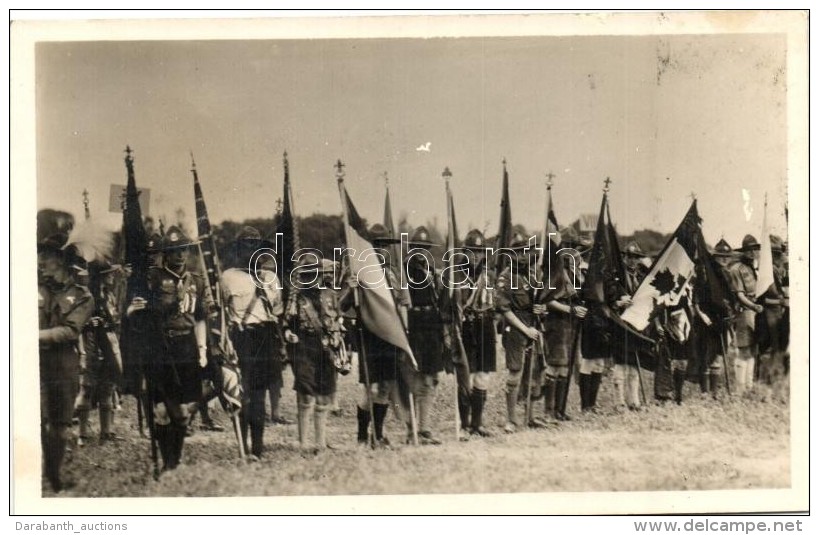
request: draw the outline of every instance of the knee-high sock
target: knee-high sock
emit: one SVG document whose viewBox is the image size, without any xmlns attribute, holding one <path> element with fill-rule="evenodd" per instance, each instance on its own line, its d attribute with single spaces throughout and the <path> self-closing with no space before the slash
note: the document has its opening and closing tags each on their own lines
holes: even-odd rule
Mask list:
<svg viewBox="0 0 819 535">
<path fill-rule="evenodd" d="M 682 370 L 674 370 L 673 375 L 674 391 L 675 401 L 678 405 L 682 403 L 682 396 L 685 379 L 686 372 Z"/>
<path fill-rule="evenodd" d="M 592 408 L 596 406 L 597 398 L 602 378 L 602 373 L 592 373 L 590 382 L 589 403 L 589 408 Z"/>
<path fill-rule="evenodd" d="M 357 407 L 358 433 L 358 442 L 362 442 L 366 443 L 368 439 L 369 435 L 370 413 L 368 410 Z"/>
<path fill-rule="evenodd" d="M 373 406 L 375 439 L 379 440 L 383 438 L 383 429 L 386 416 L 389 408 L 389 404 L 385 404 L 375 403 Z"/>
<path fill-rule="evenodd" d="M 314 415 L 314 423 L 315 441 L 317 449 L 325 449 L 327 445 L 326 436 L 326 424 L 330 408 L 330 404 L 316 404 Z"/>
<path fill-rule="evenodd" d="M 507 384 L 506 391 L 507 419 L 508 422 L 517 425 L 519 424 L 515 415 L 516 410 L 517 400 L 520 388 L 520 386 L 518 385 L 511 386 Z"/>
<path fill-rule="evenodd" d="M 472 429 L 476 430 L 482 427 L 482 415 L 487 395 L 486 390 L 482 390 L 475 388 L 473 388 L 470 395 L 471 415 L 471 419 L 470 423 Z"/>
<path fill-rule="evenodd" d="M 543 388 L 542 388 L 544 400 L 544 414 L 551 417 L 554 413 L 560 399 L 556 399 L 556 380 L 551 377 L 547 377 L 544 382 Z"/>
<path fill-rule="evenodd" d="M 458 411 L 461 429 L 468 429 L 470 426 L 471 398 L 472 396 L 471 392 L 466 392 L 459 388 L 458 397 Z"/>
</svg>

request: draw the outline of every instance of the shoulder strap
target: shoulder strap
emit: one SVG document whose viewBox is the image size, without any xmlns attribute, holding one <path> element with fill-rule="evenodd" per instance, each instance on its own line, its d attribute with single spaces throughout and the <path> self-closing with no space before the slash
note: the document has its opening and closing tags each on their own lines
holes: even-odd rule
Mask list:
<svg viewBox="0 0 819 535">
<path fill-rule="evenodd" d="M 307 318 L 313 327 L 317 331 L 322 331 L 322 323 L 320 319 L 319 314 L 316 310 L 311 300 L 307 296 L 300 295 L 301 299 L 302 307 Z"/>
</svg>

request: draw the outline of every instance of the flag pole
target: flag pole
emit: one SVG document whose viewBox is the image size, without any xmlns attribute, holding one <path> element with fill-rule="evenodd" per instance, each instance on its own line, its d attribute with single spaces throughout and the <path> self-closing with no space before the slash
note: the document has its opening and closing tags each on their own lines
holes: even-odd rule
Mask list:
<svg viewBox="0 0 819 535">
<path fill-rule="evenodd" d="M 459 407 L 460 397 L 462 386 L 466 391 L 464 395 L 468 396 L 470 387 L 470 380 L 468 366 L 461 336 L 460 321 L 457 307 L 454 301 L 455 297 L 454 286 L 454 264 L 453 260 L 456 243 L 452 195 L 450 187 L 450 181 L 452 174 L 449 168 L 445 167 L 442 173 L 445 183 L 447 209 L 448 231 L 449 236 L 447 246 L 453 248 L 448 251 L 449 257 L 449 282 L 447 286 L 448 300 L 452 315 L 452 338 L 455 345 L 453 349 L 457 348 L 459 362 L 454 366 L 455 390 L 455 402 L 454 406 L 455 416 L 455 435 L 456 441 L 461 441 L 461 424 Z M 459 378 L 458 370 L 463 376 Z"/>
<path fill-rule="evenodd" d="M 359 335 L 361 357 L 364 373 L 365 387 L 368 409 L 370 416 L 370 433 L 369 442 L 372 449 L 376 448 L 375 437 L 375 429 L 374 406 L 372 396 L 366 349 L 366 345 L 363 333 L 362 316 L 360 306 L 359 288 L 357 284 L 353 289 L 354 305 L 357 320 L 356 324 Z M 345 175 L 343 169 L 344 165 L 339 158 L 336 164 L 336 176 L 341 202 L 343 215 L 342 220 L 347 241 L 349 244 L 349 218 L 344 181 Z"/>
</svg>

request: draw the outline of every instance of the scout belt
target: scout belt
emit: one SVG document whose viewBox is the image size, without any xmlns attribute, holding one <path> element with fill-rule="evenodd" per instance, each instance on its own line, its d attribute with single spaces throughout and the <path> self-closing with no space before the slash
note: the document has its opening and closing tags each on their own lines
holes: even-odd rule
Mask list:
<svg viewBox="0 0 819 535">
<path fill-rule="evenodd" d="M 176 329 L 168 329 L 164 331 L 167 338 L 172 338 L 190 335 L 192 333 L 192 329 L 174 330 Z"/>
</svg>

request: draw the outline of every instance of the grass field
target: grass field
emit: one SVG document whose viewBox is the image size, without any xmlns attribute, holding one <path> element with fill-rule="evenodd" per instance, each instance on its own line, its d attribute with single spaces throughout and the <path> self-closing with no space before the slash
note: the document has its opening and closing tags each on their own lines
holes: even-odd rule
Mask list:
<svg viewBox="0 0 819 535">
<path fill-rule="evenodd" d="M 240 463 L 233 434 L 198 431 L 186 441 L 182 466 L 154 481 L 151 477 L 149 442 L 137 434 L 135 400 L 126 397 L 114 428 L 124 440 L 103 444 L 93 442 L 81 448 L 72 445 L 64 471 L 77 485 L 66 496 L 98 497 L 155 496 L 263 496 L 580 491 L 638 491 L 712 489 L 772 489 L 790 486 L 789 411 L 787 385 L 772 390 L 762 386 L 754 395 L 741 399 L 732 398 L 718 402 L 700 395 L 697 385 L 687 384 L 685 404 L 652 405 L 638 413 L 605 411 L 613 405 L 610 379 L 604 378 L 598 402 L 603 415 L 580 414 L 577 387 L 573 384 L 569 404 L 574 419 L 549 430 L 525 430 L 513 435 L 502 434 L 504 420 L 503 373 L 494 374 L 484 421 L 496 436 L 456 443 L 454 433 L 454 377 L 444 376 L 437 397 L 435 429 L 445 443 L 441 446 L 403 446 L 404 427 L 390 415 L 386 433 L 393 440 L 393 450 L 373 450 L 356 446 L 355 401 L 361 393 L 354 373 L 339 380 L 339 399 L 344 415 L 330 418 L 327 438 L 336 449 L 315 455 L 298 451 L 296 425 L 266 427 L 266 452 L 260 462 Z M 288 369 L 282 403 L 283 414 L 295 420 L 295 398 Z M 212 412 L 216 420 L 230 429 L 228 418 L 217 406 Z M 647 394 L 651 397 L 651 373 L 645 373 Z M 43 496 L 52 494 L 43 482 Z"/>
</svg>

